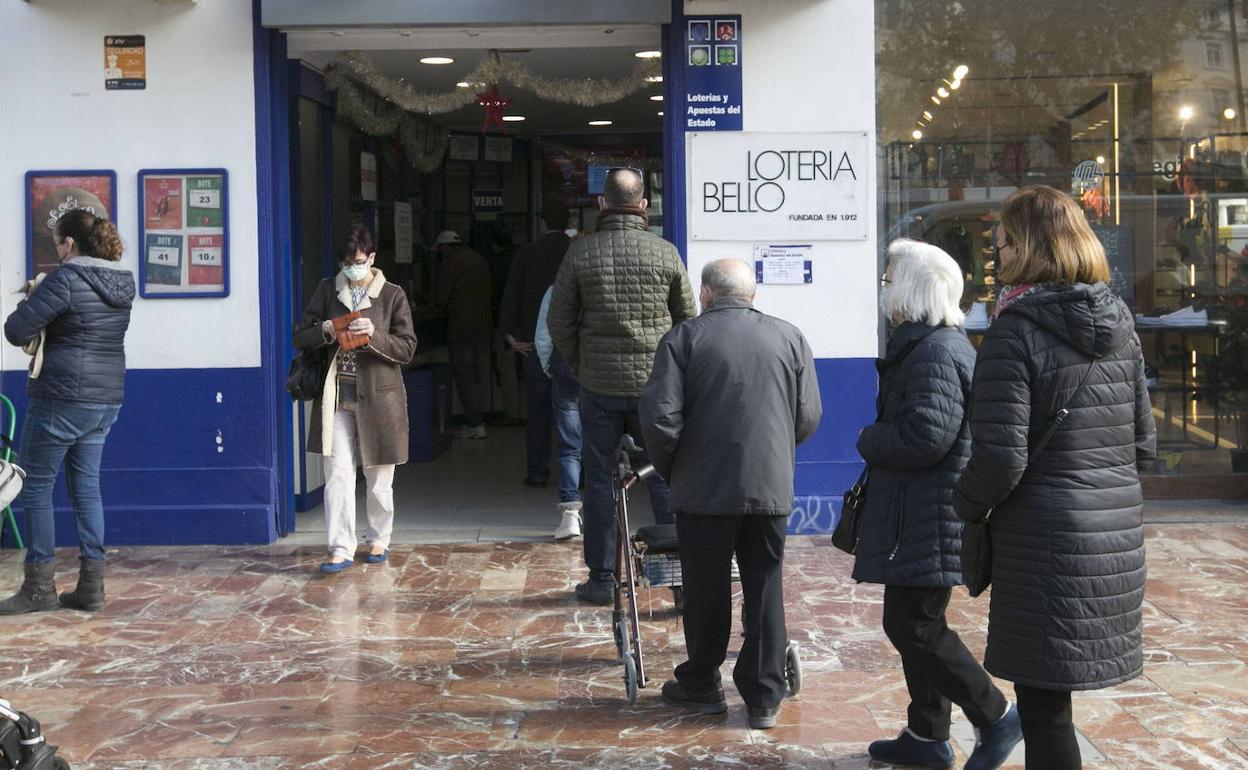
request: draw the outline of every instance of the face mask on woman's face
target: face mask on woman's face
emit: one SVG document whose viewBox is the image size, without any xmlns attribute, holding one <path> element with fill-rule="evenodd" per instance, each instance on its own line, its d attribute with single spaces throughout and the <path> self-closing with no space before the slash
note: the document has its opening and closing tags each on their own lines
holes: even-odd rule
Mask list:
<svg viewBox="0 0 1248 770">
<path fill-rule="evenodd" d="M 369 266 L 367 263 L 359 264 L 353 263 L 345 266 L 342 271 L 348 280 L 355 282 L 362 281 L 369 273 Z"/>
</svg>

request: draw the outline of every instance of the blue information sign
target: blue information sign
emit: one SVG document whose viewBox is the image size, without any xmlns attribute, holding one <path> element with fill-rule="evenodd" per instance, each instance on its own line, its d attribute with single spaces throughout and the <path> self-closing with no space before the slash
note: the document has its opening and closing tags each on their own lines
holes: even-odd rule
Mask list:
<svg viewBox="0 0 1248 770">
<path fill-rule="evenodd" d="M 686 17 L 685 60 L 685 76 L 684 112 L 687 130 L 708 131 L 742 131 L 742 80 L 741 17 L 737 15 L 719 15 L 711 17 Z"/>
</svg>

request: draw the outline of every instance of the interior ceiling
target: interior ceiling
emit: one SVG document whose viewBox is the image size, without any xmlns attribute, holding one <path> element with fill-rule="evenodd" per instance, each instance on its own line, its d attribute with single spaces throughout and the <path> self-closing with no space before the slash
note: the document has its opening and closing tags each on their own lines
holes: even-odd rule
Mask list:
<svg viewBox="0 0 1248 770">
<path fill-rule="evenodd" d="M 380 71 L 391 78 L 401 78 L 420 92 L 443 92 L 457 90 L 457 85 L 495 49 L 503 56 L 521 63 L 536 75 L 547 78 L 623 78 L 631 74 L 638 62 L 635 52 L 660 48 L 659 27 L 631 27 L 625 29 L 579 28 L 482 30 L 453 30 L 353 31 L 337 34 L 331 31 L 300 32 L 292 35 L 290 53 L 320 68 L 341 60 L 343 51 L 365 50 Z M 525 121 L 507 123 L 508 134 L 581 134 L 661 131 L 663 103 L 649 99 L 662 93 L 662 83 L 653 83 L 618 102 L 591 108 L 549 101 L 506 83 L 499 83 L 499 93 L 513 99 L 505 114 L 525 116 Z M 429 116 L 452 130 L 481 131 L 485 110 L 474 103 L 455 111 Z M 420 64 L 420 57 L 439 56 L 455 59 L 453 65 Z M 612 120 L 611 127 L 590 127 L 589 120 Z"/>
</svg>

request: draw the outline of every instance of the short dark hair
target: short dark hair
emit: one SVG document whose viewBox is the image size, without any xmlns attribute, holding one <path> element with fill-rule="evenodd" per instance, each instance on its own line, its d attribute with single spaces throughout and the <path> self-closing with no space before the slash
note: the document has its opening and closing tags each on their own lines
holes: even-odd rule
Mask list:
<svg viewBox="0 0 1248 770">
<path fill-rule="evenodd" d="M 368 228 L 363 226 L 351 227 L 344 240 L 340 252 L 340 261 L 344 262 L 353 261 L 357 253 L 372 254 L 375 250 L 372 234 Z"/>
<path fill-rule="evenodd" d="M 603 194 L 608 206 L 614 208 L 635 207 L 639 206 L 644 196 L 644 181 L 639 171 L 635 169 L 622 167 L 610 169 L 605 180 Z"/>
<path fill-rule="evenodd" d="M 566 228 L 569 218 L 569 208 L 560 198 L 552 196 L 544 200 L 541 207 L 540 216 L 548 229 L 561 231 Z"/>
</svg>

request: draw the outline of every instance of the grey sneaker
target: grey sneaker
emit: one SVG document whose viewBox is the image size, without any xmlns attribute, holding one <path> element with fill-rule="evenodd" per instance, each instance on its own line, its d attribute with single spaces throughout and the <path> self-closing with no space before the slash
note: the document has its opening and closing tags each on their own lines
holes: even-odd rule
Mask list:
<svg viewBox="0 0 1248 770">
<path fill-rule="evenodd" d="M 582 504 L 578 501 L 559 503 L 558 509 L 561 515 L 561 521 L 554 533 L 554 538 L 561 541 L 582 536 L 581 508 Z"/>
</svg>

